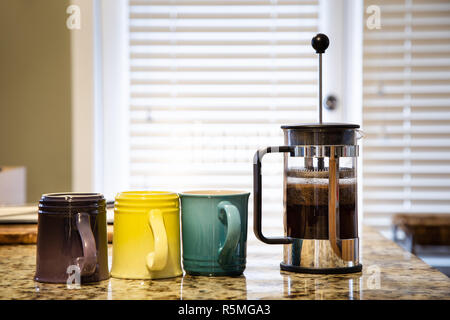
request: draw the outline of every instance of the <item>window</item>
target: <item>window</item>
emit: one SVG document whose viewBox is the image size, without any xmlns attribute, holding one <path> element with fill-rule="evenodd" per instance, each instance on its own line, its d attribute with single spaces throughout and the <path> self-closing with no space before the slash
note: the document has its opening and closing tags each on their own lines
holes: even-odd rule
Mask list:
<svg viewBox="0 0 450 320">
<path fill-rule="evenodd" d="M 318 1 L 271 0 L 191 1 L 144 1 L 130 0 L 129 5 L 130 97 L 130 188 L 135 189 L 167 189 L 179 191 L 193 189 L 222 188 L 252 190 L 252 165 L 254 152 L 260 147 L 283 144 L 281 124 L 315 121 L 317 104 L 317 60 L 310 45 L 311 38 L 318 30 Z M 271 155 L 264 160 L 264 205 L 266 211 L 282 213 L 282 156 Z"/>
<path fill-rule="evenodd" d="M 450 19 L 450 3 L 446 1 L 404 0 L 388 1 L 370 0 L 365 2 L 365 7 L 373 4 L 381 7 L 381 29 L 364 29 L 363 86 L 363 126 L 366 136 L 364 143 L 364 222 L 387 230 L 392 214 L 401 212 L 420 213 L 448 213 L 450 206 Z"/>
</svg>

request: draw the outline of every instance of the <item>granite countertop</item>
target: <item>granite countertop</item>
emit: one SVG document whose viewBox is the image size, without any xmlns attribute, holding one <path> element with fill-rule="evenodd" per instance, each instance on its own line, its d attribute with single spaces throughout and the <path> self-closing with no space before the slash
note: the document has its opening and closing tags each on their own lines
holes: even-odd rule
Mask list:
<svg viewBox="0 0 450 320">
<path fill-rule="evenodd" d="M 0 299 L 450 299 L 450 279 L 418 258 L 382 236 L 372 229 L 365 227 L 361 236 L 363 272 L 343 275 L 315 275 L 299 274 L 280 271 L 279 266 L 282 256 L 282 246 L 265 245 L 255 239 L 250 231 L 249 235 L 247 267 L 242 277 L 195 277 L 186 275 L 178 278 L 158 280 L 125 280 L 112 278 L 99 283 L 83 285 L 79 288 L 68 289 L 66 285 L 44 284 L 33 281 L 35 265 L 35 245 L 0 245 Z"/>
</svg>

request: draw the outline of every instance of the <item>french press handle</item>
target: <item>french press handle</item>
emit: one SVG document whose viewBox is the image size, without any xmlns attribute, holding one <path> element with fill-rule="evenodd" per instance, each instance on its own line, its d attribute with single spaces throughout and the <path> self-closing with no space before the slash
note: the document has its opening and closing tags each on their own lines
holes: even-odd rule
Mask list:
<svg viewBox="0 0 450 320">
<path fill-rule="evenodd" d="M 261 161 L 265 154 L 270 153 L 284 153 L 288 152 L 292 154 L 294 153 L 294 148 L 290 146 L 279 146 L 275 147 L 269 147 L 263 148 L 257 151 L 254 156 L 253 175 L 254 180 L 253 184 L 254 206 L 254 232 L 257 238 L 261 241 L 268 244 L 287 244 L 292 243 L 292 239 L 288 237 L 265 237 L 262 232 L 262 184 L 261 165 Z"/>
</svg>

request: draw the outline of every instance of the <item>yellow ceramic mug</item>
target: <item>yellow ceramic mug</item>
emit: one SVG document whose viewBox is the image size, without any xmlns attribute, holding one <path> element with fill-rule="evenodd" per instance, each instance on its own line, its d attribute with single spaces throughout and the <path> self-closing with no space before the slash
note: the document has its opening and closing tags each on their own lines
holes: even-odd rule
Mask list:
<svg viewBox="0 0 450 320">
<path fill-rule="evenodd" d="M 179 210 L 179 198 L 177 193 L 149 191 L 133 191 L 119 193 L 116 197 L 115 201 L 112 266 L 111 277 L 131 279 L 152 279 L 176 277 L 182 274 L 180 259 L 180 233 Z"/>
</svg>

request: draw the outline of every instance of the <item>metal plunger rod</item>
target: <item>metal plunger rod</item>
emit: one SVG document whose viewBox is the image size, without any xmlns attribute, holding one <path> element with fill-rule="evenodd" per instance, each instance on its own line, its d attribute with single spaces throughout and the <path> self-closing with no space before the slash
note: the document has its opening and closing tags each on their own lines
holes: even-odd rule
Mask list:
<svg viewBox="0 0 450 320">
<path fill-rule="evenodd" d="M 322 118 L 323 120 L 322 111 L 322 55 L 323 54 L 319 53 L 319 123 L 322 124 Z"/>
<path fill-rule="evenodd" d="M 322 116 L 322 55 L 328 47 L 329 45 L 329 41 L 328 37 L 324 34 L 319 33 L 314 37 L 312 39 L 311 43 L 312 47 L 317 51 L 315 52 L 319 54 L 319 107 L 318 105 L 319 111 L 319 123 L 322 124 L 323 117 Z"/>
<path fill-rule="evenodd" d="M 311 43 L 312 47 L 316 50 L 316 52 L 319 56 L 319 73 L 318 77 L 319 83 L 318 88 L 319 86 L 319 103 L 318 107 L 319 113 L 319 124 L 323 123 L 322 100 L 322 55 L 329 46 L 329 41 L 328 37 L 324 34 L 319 33 L 314 37 L 312 38 Z M 317 166 L 318 170 L 323 170 L 325 166 L 323 158 L 318 158 Z"/>
</svg>

